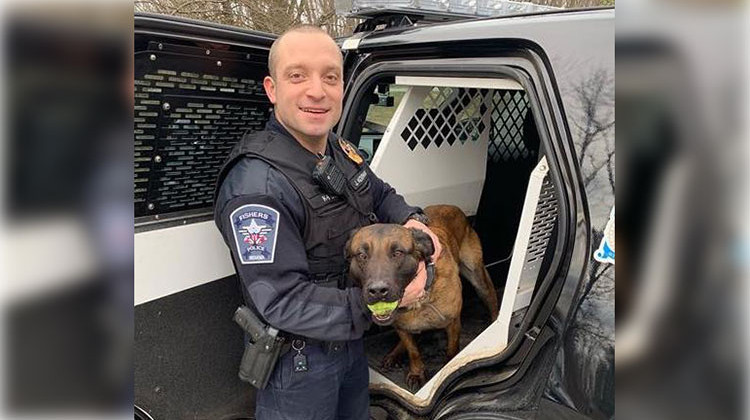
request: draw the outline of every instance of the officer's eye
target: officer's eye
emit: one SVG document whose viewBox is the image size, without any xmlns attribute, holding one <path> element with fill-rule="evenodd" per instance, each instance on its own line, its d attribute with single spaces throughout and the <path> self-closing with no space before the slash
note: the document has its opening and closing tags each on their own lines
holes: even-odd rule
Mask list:
<svg viewBox="0 0 750 420">
<path fill-rule="evenodd" d="M 394 258 L 397 258 L 403 256 L 404 252 L 400 250 L 395 250 L 392 255 L 393 255 Z"/>
<path fill-rule="evenodd" d="M 324 79 L 327 83 L 334 84 L 338 82 L 338 75 L 334 74 L 327 74 Z"/>
<path fill-rule="evenodd" d="M 361 261 L 366 261 L 368 257 L 366 253 L 362 252 L 361 252 L 357 254 L 358 259 Z"/>
<path fill-rule="evenodd" d="M 289 74 L 289 79 L 294 82 L 295 81 L 300 81 L 304 79 L 304 75 L 302 73 L 296 72 L 294 72 Z"/>
</svg>

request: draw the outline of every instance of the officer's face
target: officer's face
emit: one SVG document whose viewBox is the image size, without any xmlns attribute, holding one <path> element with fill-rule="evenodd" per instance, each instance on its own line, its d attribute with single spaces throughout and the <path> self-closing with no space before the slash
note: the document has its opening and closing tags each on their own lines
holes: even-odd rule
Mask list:
<svg viewBox="0 0 750 420">
<path fill-rule="evenodd" d="M 343 90 L 342 74 L 343 70 L 341 54 L 336 44 L 326 35 L 317 33 L 297 33 L 293 32 L 286 35 L 280 42 L 276 55 L 275 76 L 264 78 L 264 87 L 270 100 L 274 105 L 277 118 L 297 140 L 315 143 L 326 139 L 328 131 L 339 121 L 341 113 Z"/>
</svg>

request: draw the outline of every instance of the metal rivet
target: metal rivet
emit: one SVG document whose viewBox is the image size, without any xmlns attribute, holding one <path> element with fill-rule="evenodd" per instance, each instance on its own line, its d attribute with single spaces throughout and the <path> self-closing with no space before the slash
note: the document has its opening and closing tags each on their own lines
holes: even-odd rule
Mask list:
<svg viewBox="0 0 750 420">
<path fill-rule="evenodd" d="M 211 54 L 210 50 L 207 49 L 206 51 L 206 55 L 210 55 Z"/>
<path fill-rule="evenodd" d="M 540 170 L 544 171 L 548 169 L 547 168 L 546 165 L 541 165 L 540 168 Z"/>
<path fill-rule="evenodd" d="M 217 66 L 221 67 L 222 66 L 222 62 L 220 61 L 218 61 L 216 62 Z"/>
<path fill-rule="evenodd" d="M 265 350 L 268 350 L 266 351 L 270 350 L 270 346 L 268 345 L 266 345 L 265 348 Z"/>
<path fill-rule="evenodd" d="M 156 60 L 156 56 L 155 54 L 151 54 L 149 58 L 150 58 L 151 61 L 155 61 Z"/>
<path fill-rule="evenodd" d="M 170 108 L 170 104 L 168 102 L 164 102 L 162 106 L 163 110 L 168 111 Z"/>
<path fill-rule="evenodd" d="M 157 215 L 155 215 L 155 219 L 158 220 L 160 219 L 160 217 L 157 213 Z"/>
<path fill-rule="evenodd" d="M 246 54 L 246 59 L 250 59 L 251 55 L 250 54 Z"/>
<path fill-rule="evenodd" d="M 161 50 L 163 49 L 163 44 L 161 43 L 158 44 L 158 49 Z"/>
<path fill-rule="evenodd" d="M 153 210 L 155 207 L 153 203 L 149 203 L 147 207 L 148 207 L 149 210 Z"/>
<path fill-rule="evenodd" d="M 154 157 L 154 161 L 157 163 L 160 163 L 162 160 L 161 156 L 157 155 Z"/>
</svg>

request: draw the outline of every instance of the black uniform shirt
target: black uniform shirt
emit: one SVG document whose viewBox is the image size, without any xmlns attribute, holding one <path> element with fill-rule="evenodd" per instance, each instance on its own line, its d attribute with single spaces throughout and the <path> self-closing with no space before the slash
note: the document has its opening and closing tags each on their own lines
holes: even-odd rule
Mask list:
<svg viewBox="0 0 750 420">
<path fill-rule="evenodd" d="M 215 211 L 219 218 L 219 228 L 229 246 L 245 291 L 245 297 L 251 299 L 256 308 L 269 324 L 283 331 L 315 339 L 331 341 L 351 340 L 361 337 L 369 322 L 369 315 L 362 301 L 360 288 L 341 289 L 324 287 L 311 283 L 308 278 L 308 265 L 303 237 L 306 222 L 303 201 L 288 179 L 280 172 L 262 160 L 246 157 L 237 162 L 229 171 L 218 192 Z M 279 212 L 276 226 L 274 251 L 269 263 L 255 264 L 239 264 L 231 216 L 236 209 L 247 205 L 256 205 L 269 207 Z M 374 211 L 381 223 L 403 223 L 411 213 L 419 211 L 417 207 L 408 206 L 400 195 L 391 187 L 376 176 L 368 167 Z M 265 129 L 287 136 L 292 135 L 272 117 Z"/>
</svg>

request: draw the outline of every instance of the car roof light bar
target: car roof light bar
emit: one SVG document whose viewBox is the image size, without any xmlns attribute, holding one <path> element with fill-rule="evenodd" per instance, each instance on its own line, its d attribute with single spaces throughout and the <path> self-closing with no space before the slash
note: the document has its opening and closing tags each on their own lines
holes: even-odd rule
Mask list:
<svg viewBox="0 0 750 420">
<path fill-rule="evenodd" d="M 424 21 L 437 22 L 470 18 L 502 16 L 553 11 L 561 8 L 525 2 L 509 0 L 335 0 L 336 13 L 340 15 L 369 19 L 387 14 L 394 15 L 407 15 L 418 16 Z"/>
</svg>

